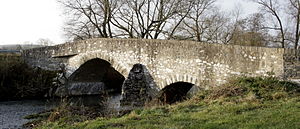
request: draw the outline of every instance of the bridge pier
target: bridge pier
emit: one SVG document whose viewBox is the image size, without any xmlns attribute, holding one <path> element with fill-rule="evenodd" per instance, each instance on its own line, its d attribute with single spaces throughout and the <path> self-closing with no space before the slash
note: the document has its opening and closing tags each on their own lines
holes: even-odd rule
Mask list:
<svg viewBox="0 0 300 129">
<path fill-rule="evenodd" d="M 139 107 L 143 107 L 145 104 L 145 103 L 150 101 L 157 95 L 158 91 L 158 89 L 152 77 L 146 67 L 147 66 L 145 66 L 141 64 L 135 64 L 131 70 L 129 74 L 127 79 L 124 82 L 122 88 L 122 93 L 121 106 L 131 108 Z"/>
</svg>

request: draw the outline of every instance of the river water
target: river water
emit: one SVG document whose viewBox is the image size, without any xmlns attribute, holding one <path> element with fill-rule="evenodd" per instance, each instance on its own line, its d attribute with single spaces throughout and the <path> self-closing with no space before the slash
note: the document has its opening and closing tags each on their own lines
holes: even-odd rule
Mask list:
<svg viewBox="0 0 300 129">
<path fill-rule="evenodd" d="M 13 101 L 9 101 L 1 102 L 0 100 L 0 129 L 15 129 L 22 128 L 22 125 L 30 121 L 31 120 L 24 119 L 25 116 L 45 111 L 53 108 L 58 105 L 61 101 L 61 99 L 54 99 L 52 100 L 31 100 Z M 87 96 L 83 97 L 76 97 L 68 98 L 68 102 L 69 104 L 73 103 L 76 105 L 86 105 L 84 106 L 99 105 L 100 100 L 102 99 L 98 96 Z M 111 94 L 106 100 L 106 104 L 103 104 L 107 107 L 106 108 L 112 111 L 118 111 L 120 107 L 120 101 L 121 95 L 119 94 Z"/>
<path fill-rule="evenodd" d="M 46 100 L 23 100 L 21 101 L 12 101 L 0 102 L 0 129 L 17 129 L 22 128 L 22 125 L 30 121 L 26 119 L 23 118 L 26 116 L 31 114 L 38 113 L 43 111 L 48 110 L 54 107 L 55 105 L 54 103 Z"/>
</svg>

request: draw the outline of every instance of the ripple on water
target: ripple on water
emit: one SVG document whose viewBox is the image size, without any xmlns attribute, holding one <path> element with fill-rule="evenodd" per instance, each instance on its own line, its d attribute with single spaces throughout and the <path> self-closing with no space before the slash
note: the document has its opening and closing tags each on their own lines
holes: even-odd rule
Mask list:
<svg viewBox="0 0 300 129">
<path fill-rule="evenodd" d="M 32 114 L 41 112 L 45 110 L 49 109 L 54 106 L 48 102 L 44 100 L 24 100 L 22 101 L 14 101 L 0 102 L 0 129 L 7 128 L 13 128 L 13 129 L 17 128 L 21 128 L 24 123 L 29 122 L 29 120 L 24 119 L 24 116 Z"/>
</svg>

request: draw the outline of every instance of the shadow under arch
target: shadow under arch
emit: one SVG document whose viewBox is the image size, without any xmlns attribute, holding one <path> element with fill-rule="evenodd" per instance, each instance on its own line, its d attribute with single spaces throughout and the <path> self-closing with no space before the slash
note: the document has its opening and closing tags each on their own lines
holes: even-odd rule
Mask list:
<svg viewBox="0 0 300 129">
<path fill-rule="evenodd" d="M 118 109 L 120 106 L 120 102 L 122 91 L 122 85 L 125 79 L 125 77 L 112 66 L 110 62 L 99 58 L 95 58 L 88 60 L 82 64 L 69 76 L 65 85 L 57 89 L 55 94 L 59 97 L 68 97 L 68 101 L 74 103 L 79 106 L 81 105 L 90 106 L 98 106 L 104 111 L 107 109 L 119 110 Z"/>
<path fill-rule="evenodd" d="M 121 93 L 122 87 L 122 85 L 125 79 L 125 77 L 120 73 L 113 68 L 109 62 L 102 59 L 96 58 L 87 61 L 83 64 L 73 73 L 72 73 L 68 79 L 68 84 L 69 86 L 74 88 L 78 82 L 81 86 L 82 94 L 87 95 L 92 94 L 96 94 L 101 92 L 101 90 L 106 92 L 110 92 Z M 85 90 L 91 90 L 87 91 L 83 91 Z M 96 91 L 91 91 L 92 90 L 94 90 Z"/>
<path fill-rule="evenodd" d="M 191 90 L 193 86 L 195 86 L 194 84 L 186 82 L 180 81 L 178 82 L 172 83 L 163 88 L 159 93 L 157 99 L 160 102 L 158 103 L 167 104 L 171 104 L 182 101 L 187 98 L 187 93 Z"/>
<path fill-rule="evenodd" d="M 98 58 L 107 62 L 110 63 L 111 67 L 112 67 L 126 78 L 127 78 L 128 74 L 129 74 L 129 70 L 127 68 L 128 66 L 124 63 L 122 61 L 118 61 L 111 56 L 106 55 L 104 52 L 100 51 L 90 51 L 92 52 L 82 53 L 81 53 L 69 59 L 68 60 L 66 70 L 67 77 L 71 76 L 69 75 L 71 74 L 82 65 L 88 61 L 94 59 Z"/>
</svg>

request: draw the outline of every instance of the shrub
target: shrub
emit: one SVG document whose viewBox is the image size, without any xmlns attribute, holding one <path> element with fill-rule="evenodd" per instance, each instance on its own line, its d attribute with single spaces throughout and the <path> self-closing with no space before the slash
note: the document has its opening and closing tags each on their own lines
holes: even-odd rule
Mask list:
<svg viewBox="0 0 300 129">
<path fill-rule="evenodd" d="M 250 101 L 263 100 L 267 100 L 280 99 L 288 97 L 295 96 L 299 95 L 300 91 L 300 86 L 297 84 L 292 82 L 286 81 L 282 81 L 274 77 L 238 77 L 228 81 L 227 83 L 223 85 L 218 87 L 214 87 L 209 90 L 205 91 L 201 91 L 197 96 L 197 100 L 198 99 L 209 101 L 214 101 L 218 100 L 227 101 L 235 101 L 235 102 L 239 101 L 252 100 Z"/>
<path fill-rule="evenodd" d="M 0 100 L 17 99 L 43 98 L 45 94 L 47 94 L 50 89 L 55 87 L 54 83 L 54 79 L 57 75 L 57 72 L 53 71 L 41 70 L 43 69 L 30 67 L 23 61 L 22 61 L 21 57 L 16 58 L 4 57 L 0 57 L 1 58 L 9 58 L 7 59 L 2 59 L 0 63 L 0 96 Z"/>
</svg>

